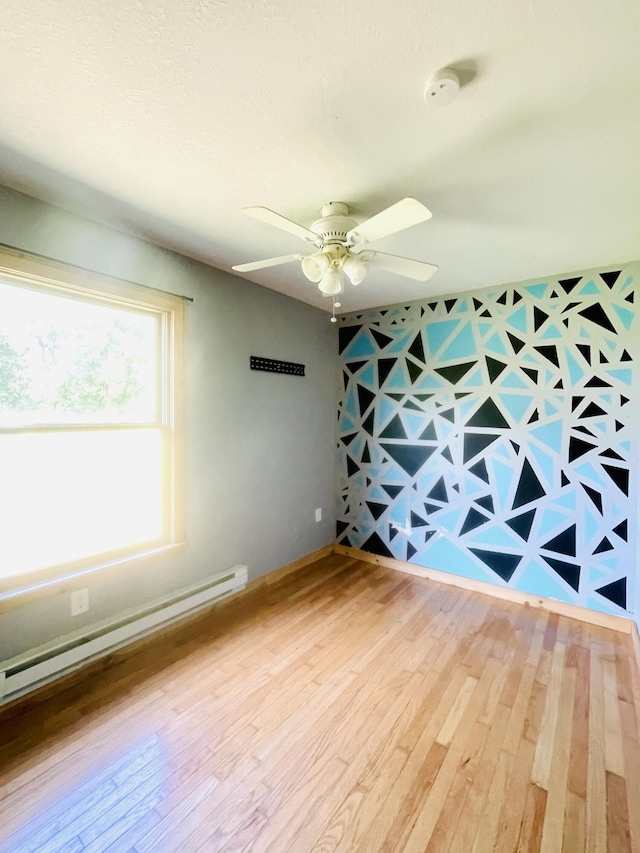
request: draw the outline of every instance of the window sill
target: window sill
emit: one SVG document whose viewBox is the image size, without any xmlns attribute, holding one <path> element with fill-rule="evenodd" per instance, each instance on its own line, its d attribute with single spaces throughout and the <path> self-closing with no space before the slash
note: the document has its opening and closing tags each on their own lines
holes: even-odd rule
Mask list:
<svg viewBox="0 0 640 853">
<path fill-rule="evenodd" d="M 142 552 L 76 570 L 60 573 L 53 577 L 19 585 L 20 577 L 12 578 L 16 585 L 4 590 L 0 589 L 0 614 L 35 599 L 61 594 L 91 582 L 91 580 L 106 577 L 121 571 L 130 571 L 140 569 L 160 558 L 177 555 L 185 549 L 186 541 L 161 546 Z"/>
</svg>

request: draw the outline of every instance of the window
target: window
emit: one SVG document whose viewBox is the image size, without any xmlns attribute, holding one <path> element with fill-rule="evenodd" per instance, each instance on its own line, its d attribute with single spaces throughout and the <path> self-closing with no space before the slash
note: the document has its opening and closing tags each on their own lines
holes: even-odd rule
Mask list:
<svg viewBox="0 0 640 853">
<path fill-rule="evenodd" d="M 180 404 L 183 304 L 180 298 L 4 250 L 0 254 L 0 590 L 64 576 L 143 554 L 182 540 L 179 499 L 180 461 Z"/>
</svg>

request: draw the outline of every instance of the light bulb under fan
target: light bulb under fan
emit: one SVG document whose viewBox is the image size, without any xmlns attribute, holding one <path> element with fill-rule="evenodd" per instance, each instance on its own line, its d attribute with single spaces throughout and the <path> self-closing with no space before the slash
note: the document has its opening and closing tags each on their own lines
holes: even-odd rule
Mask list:
<svg viewBox="0 0 640 853">
<path fill-rule="evenodd" d="M 307 228 L 265 207 L 243 208 L 246 214 L 286 231 L 315 246 L 316 251 L 309 255 L 293 254 L 232 266 L 233 271 L 248 272 L 301 260 L 302 272 L 307 279 L 317 284 L 323 295 L 335 297 L 343 292 L 341 273 L 355 286 L 361 284 L 371 266 L 422 282 L 428 281 L 438 269 L 436 265 L 421 261 L 382 253 L 368 248 L 372 242 L 428 220 L 432 214 L 422 203 L 412 198 L 405 198 L 359 224 L 350 214 L 348 206 L 340 202 L 332 202 L 324 205 L 321 210 L 322 216 Z"/>
</svg>

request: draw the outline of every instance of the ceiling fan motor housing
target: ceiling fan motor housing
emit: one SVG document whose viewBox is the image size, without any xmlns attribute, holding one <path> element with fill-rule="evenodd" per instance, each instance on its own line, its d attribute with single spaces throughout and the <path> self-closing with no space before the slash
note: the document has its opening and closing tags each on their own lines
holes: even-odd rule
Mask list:
<svg viewBox="0 0 640 853">
<path fill-rule="evenodd" d="M 311 224 L 310 229 L 321 238 L 324 245 L 337 244 L 346 244 L 347 233 L 356 227 L 357 221 L 349 215 L 349 209 L 346 204 L 339 202 L 329 202 L 321 208 L 322 217 Z"/>
</svg>

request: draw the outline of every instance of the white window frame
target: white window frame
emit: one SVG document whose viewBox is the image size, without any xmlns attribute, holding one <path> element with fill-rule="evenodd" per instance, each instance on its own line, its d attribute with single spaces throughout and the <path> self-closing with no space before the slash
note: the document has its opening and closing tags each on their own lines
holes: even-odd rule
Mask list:
<svg viewBox="0 0 640 853">
<path fill-rule="evenodd" d="M 106 554 L 97 554 L 72 562 L 53 566 L 0 579 L 0 601 L 6 601 L 74 580 L 86 574 L 143 565 L 164 553 L 184 546 L 184 500 L 183 487 L 184 465 L 183 375 L 184 341 L 184 298 L 175 295 L 8 248 L 0 247 L 0 275 L 19 286 L 40 291 L 60 294 L 115 307 L 139 309 L 159 315 L 161 332 L 159 347 L 161 387 L 158 421 L 154 425 L 160 427 L 163 441 L 164 486 L 163 491 L 163 534 L 160 541 L 145 545 L 138 544 Z M 71 425 L 46 425 L 0 428 L 0 433 L 37 432 L 84 429 L 97 430 L 113 430 L 114 424 Z"/>
</svg>

